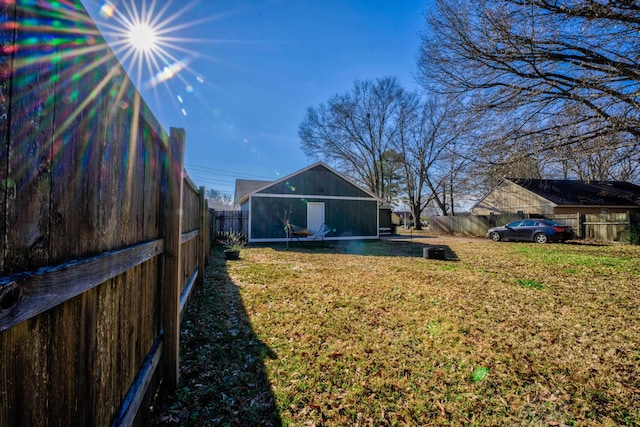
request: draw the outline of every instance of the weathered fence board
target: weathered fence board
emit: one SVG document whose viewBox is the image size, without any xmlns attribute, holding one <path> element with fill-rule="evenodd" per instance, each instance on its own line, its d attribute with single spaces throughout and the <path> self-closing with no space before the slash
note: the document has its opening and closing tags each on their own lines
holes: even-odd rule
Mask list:
<svg viewBox="0 0 640 427">
<path fill-rule="evenodd" d="M 51 111 L 52 107 L 46 88 L 42 83 L 52 78 L 54 74 L 50 64 L 25 61 L 8 84 L 8 92 L 3 96 L 7 114 L 11 114 L 10 128 L 10 138 L 15 141 L 21 141 L 19 147 L 6 144 L 7 166 L 6 176 L 2 177 L 5 190 L 6 209 L 5 213 L 6 221 L 17 225 L 6 230 L 8 240 L 15 243 L 11 252 L 5 252 L 4 269 L 16 271 L 26 263 L 28 269 L 47 263 L 49 254 L 46 236 L 50 232 L 47 211 L 49 207 L 49 190 L 51 186 L 51 178 L 49 165 L 53 142 L 50 137 L 53 126 Z M 29 20 L 34 15 L 28 10 L 8 8 L 5 12 L 16 13 L 15 18 L 9 16 L 8 22 Z M 13 67 L 3 60 L 3 76 L 8 75 Z M 37 50 L 30 46 L 22 46 L 26 51 L 22 55 L 36 54 Z M 34 36 L 35 29 L 25 31 L 24 37 Z M 15 33 L 6 35 L 16 44 Z"/>
<path fill-rule="evenodd" d="M 131 425 L 138 413 L 143 403 L 144 391 L 148 388 L 160 359 L 162 352 L 162 334 L 156 339 L 135 380 L 128 392 L 118 413 L 111 424 L 112 426 Z"/>
<path fill-rule="evenodd" d="M 8 195 L 13 191 L 13 187 L 8 180 L 9 139 L 9 125 L 8 118 L 10 107 L 7 97 L 11 95 L 12 81 L 9 77 L 11 73 L 11 62 L 9 58 L 9 51 L 10 47 L 15 45 L 15 35 L 13 29 L 6 25 L 0 25 L 0 59 L 0 171 L 0 203 L 4 203 L 7 199 Z M 0 22 L 15 22 L 15 8 L 10 6 L 8 2 L 0 2 Z M 0 271 L 5 271 L 6 257 L 4 247 L 0 247 Z M 0 224 L 7 224 L 7 210 L 0 207 Z"/>
</svg>

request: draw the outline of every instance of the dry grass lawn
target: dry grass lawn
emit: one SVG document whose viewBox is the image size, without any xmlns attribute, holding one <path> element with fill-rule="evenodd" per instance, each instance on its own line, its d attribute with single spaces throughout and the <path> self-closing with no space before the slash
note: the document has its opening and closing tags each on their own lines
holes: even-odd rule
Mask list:
<svg viewBox="0 0 640 427">
<path fill-rule="evenodd" d="M 163 423 L 177 422 L 188 425 L 407 425 L 465 425 L 488 426 L 511 425 L 640 425 L 640 247 L 624 245 L 497 243 L 475 238 L 423 238 L 411 241 L 382 241 L 245 248 L 240 261 L 226 262 L 215 252 L 206 283 L 191 302 L 183 333 L 182 387 L 160 411 L 155 421 Z M 422 252 L 427 245 L 445 246 L 449 261 L 423 259 Z"/>
</svg>

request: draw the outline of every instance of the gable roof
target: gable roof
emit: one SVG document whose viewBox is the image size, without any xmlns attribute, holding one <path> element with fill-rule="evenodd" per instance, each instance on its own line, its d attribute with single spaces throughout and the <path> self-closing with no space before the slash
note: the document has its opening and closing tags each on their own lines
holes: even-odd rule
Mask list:
<svg viewBox="0 0 640 427">
<path fill-rule="evenodd" d="M 331 168 L 322 162 L 317 162 L 277 180 L 273 181 L 253 181 L 236 179 L 236 186 L 235 205 L 237 206 L 242 204 L 248 200 L 249 196 L 265 189 L 273 185 L 290 180 L 294 176 L 298 175 L 316 167 L 321 166 L 325 168 L 330 172 L 350 183 L 357 188 L 371 197 L 377 200 L 381 203 L 384 201 L 368 190 L 363 188 L 356 184 L 349 178 Z M 242 193 L 238 191 L 240 185 Z"/>
<path fill-rule="evenodd" d="M 240 200 L 252 193 L 272 183 L 274 181 L 258 180 L 252 180 L 236 179 L 235 190 L 234 205 L 240 205 Z"/>
<path fill-rule="evenodd" d="M 594 181 L 588 182 L 577 180 L 539 179 L 507 179 L 510 181 L 558 205 L 593 206 L 640 206 L 640 186 L 622 181 Z"/>
</svg>

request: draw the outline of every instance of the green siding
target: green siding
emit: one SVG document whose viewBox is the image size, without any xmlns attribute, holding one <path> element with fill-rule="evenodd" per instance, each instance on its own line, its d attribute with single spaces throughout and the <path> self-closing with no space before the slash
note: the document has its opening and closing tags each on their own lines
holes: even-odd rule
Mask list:
<svg viewBox="0 0 640 427">
<path fill-rule="evenodd" d="M 330 200 L 325 203 L 325 222 L 334 230 L 329 236 L 345 237 L 358 236 L 376 236 L 378 224 L 377 222 L 378 210 L 378 205 L 377 201 Z"/>
<path fill-rule="evenodd" d="M 379 220 L 380 222 L 379 227 L 382 228 L 390 228 L 392 224 L 391 217 L 391 210 L 389 209 L 380 209 L 379 212 Z"/>
<path fill-rule="evenodd" d="M 363 197 L 370 198 L 371 196 L 355 185 L 337 175 L 320 164 L 317 166 L 293 176 L 286 181 L 280 182 L 266 188 L 259 192 L 263 194 L 291 194 L 327 196 Z"/>
<path fill-rule="evenodd" d="M 291 209 L 289 205 L 294 202 L 289 200 L 272 198 L 261 197 L 251 199 L 251 239 L 263 239 L 267 238 L 276 239 L 287 237 L 284 228 L 284 220 L 287 210 Z"/>
<path fill-rule="evenodd" d="M 306 227 L 307 221 L 307 202 L 323 202 L 325 206 L 325 223 L 333 229 L 325 238 L 356 237 L 369 237 L 377 235 L 377 226 L 378 204 L 376 200 L 344 200 L 313 198 L 302 198 L 252 197 L 251 202 L 251 239 L 282 239 L 287 237 L 284 228 L 284 218 L 288 215 L 291 223 L 301 227 Z"/>
</svg>

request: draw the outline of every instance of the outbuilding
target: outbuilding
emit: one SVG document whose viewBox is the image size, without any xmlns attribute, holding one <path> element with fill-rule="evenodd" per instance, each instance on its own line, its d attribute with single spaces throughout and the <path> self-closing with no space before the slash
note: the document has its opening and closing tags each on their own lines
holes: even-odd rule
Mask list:
<svg viewBox="0 0 640 427">
<path fill-rule="evenodd" d="M 360 187 L 347 177 L 334 170 L 322 162 L 318 162 L 276 181 L 268 181 L 236 180 L 235 204 L 237 209 L 244 211 L 248 221 L 247 233 L 249 242 L 273 242 L 286 241 L 290 236 L 287 232 L 287 224 L 295 229 L 308 231 L 308 239 L 315 239 L 320 230 L 329 230 L 321 236 L 325 240 L 345 240 L 378 239 L 380 234 L 380 210 L 385 208 L 382 200 L 367 190 Z"/>
</svg>

